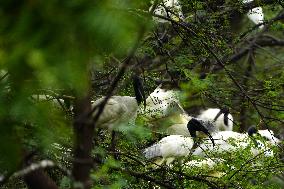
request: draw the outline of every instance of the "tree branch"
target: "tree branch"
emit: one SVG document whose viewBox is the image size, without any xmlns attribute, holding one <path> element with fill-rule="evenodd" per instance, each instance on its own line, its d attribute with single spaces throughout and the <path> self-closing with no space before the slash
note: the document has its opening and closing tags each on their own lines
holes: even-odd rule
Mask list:
<svg viewBox="0 0 284 189">
<path fill-rule="evenodd" d="M 126 70 L 130 64 L 131 59 L 133 58 L 136 51 L 138 47 L 139 43 L 143 36 L 145 31 L 143 30 L 145 30 L 143 27 L 139 34 L 135 45 L 134 46 L 130 51 L 128 55 L 124 60 L 117 75 L 114 79 L 110 85 L 109 89 L 107 93 L 107 94 L 102 102 L 96 106 L 92 108 L 88 115 L 91 116 L 97 110 L 98 110 L 93 117 L 93 124 L 96 125 L 97 120 L 98 122 L 99 117 L 103 111 L 104 108 L 107 102 L 112 95 L 112 94 L 118 83 L 123 76 Z"/>
</svg>

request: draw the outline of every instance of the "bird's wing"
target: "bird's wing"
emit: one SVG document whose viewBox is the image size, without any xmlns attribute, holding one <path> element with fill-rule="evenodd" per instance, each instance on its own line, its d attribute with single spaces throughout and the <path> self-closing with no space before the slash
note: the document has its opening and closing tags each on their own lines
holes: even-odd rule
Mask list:
<svg viewBox="0 0 284 189">
<path fill-rule="evenodd" d="M 164 158 L 170 157 L 185 156 L 189 154 L 191 149 L 193 145 L 193 141 L 191 137 L 185 137 L 181 135 L 171 135 L 161 139 L 159 142 L 145 149 L 143 153 L 146 158 L 150 159 L 156 157 L 162 156 Z"/>
<path fill-rule="evenodd" d="M 222 131 L 216 133 L 212 136 L 214 140 L 215 144 L 215 147 L 209 140 L 209 138 L 205 138 L 203 142 L 194 150 L 193 154 L 196 155 L 204 157 L 207 153 L 205 152 L 209 152 L 209 154 L 214 153 L 220 153 L 225 152 L 234 151 L 238 149 L 247 147 L 249 145 L 249 141 L 248 135 L 230 131 Z"/>
<path fill-rule="evenodd" d="M 98 127 L 112 127 L 113 124 L 116 124 L 116 121 L 120 119 L 123 114 L 124 110 L 124 106 L 123 106 L 117 101 L 113 98 L 110 98 L 106 104 L 97 122 Z M 99 104 L 103 99 L 103 98 L 97 100 L 92 104 L 92 108 L 93 107 Z M 94 111 L 93 115 L 97 115 L 96 114 L 98 110 Z"/>
<path fill-rule="evenodd" d="M 161 144 L 159 143 L 157 143 L 153 145 L 145 149 L 144 148 L 143 154 L 147 159 L 151 159 L 156 157 L 160 157 L 162 156 L 161 151 Z"/>
<path fill-rule="evenodd" d="M 172 157 L 185 156 L 189 154 L 193 146 L 193 140 L 191 137 L 187 137 L 180 135 L 172 135 L 165 137 L 159 142 L 161 145 L 161 153 L 163 157 Z"/>
</svg>

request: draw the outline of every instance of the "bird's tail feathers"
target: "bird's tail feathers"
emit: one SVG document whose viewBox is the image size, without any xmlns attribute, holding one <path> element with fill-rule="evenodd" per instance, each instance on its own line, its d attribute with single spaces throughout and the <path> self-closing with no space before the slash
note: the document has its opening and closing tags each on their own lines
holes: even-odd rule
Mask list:
<svg viewBox="0 0 284 189">
<path fill-rule="evenodd" d="M 143 151 L 143 154 L 147 159 L 151 159 L 157 157 L 162 156 L 161 151 L 160 145 L 159 144 L 155 144 L 147 148 Z"/>
</svg>

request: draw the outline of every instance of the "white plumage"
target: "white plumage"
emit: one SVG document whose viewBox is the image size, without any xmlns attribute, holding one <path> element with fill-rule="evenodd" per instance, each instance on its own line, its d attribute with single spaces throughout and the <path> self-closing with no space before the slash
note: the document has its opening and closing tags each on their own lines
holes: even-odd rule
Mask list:
<svg viewBox="0 0 284 189">
<path fill-rule="evenodd" d="M 122 124 L 129 124 L 134 125 L 137 114 L 137 111 L 139 106 L 137 101 L 135 97 L 125 96 L 112 96 L 107 102 L 96 124 L 96 126 L 97 126 L 101 128 L 107 128 L 111 130 L 118 127 Z M 93 108 L 99 104 L 104 100 L 104 97 L 101 98 L 93 102 L 92 105 Z M 98 110 L 97 110 L 92 114 L 94 115 L 96 114 Z"/>
<path fill-rule="evenodd" d="M 233 170 L 236 170 L 236 167 L 233 165 L 227 162 L 223 159 L 219 158 L 207 158 L 203 159 L 192 160 L 187 162 L 183 165 L 183 168 L 193 170 L 199 171 L 197 173 L 197 175 L 207 175 L 211 177 L 207 178 L 210 180 L 212 178 L 220 178 L 224 176 L 229 172 Z M 226 166 L 228 169 L 229 170 L 224 169 Z"/>
<path fill-rule="evenodd" d="M 160 3 L 159 2 L 156 8 L 155 8 L 153 12 L 154 14 L 169 18 L 170 18 L 176 21 L 183 20 L 184 18 L 184 16 L 182 12 L 182 8 L 179 1 L 177 0 L 161 0 Z M 161 18 L 153 17 L 153 20 L 157 22 L 164 23 L 169 21 L 166 20 Z M 152 6 L 151 6 L 149 10 L 152 10 Z M 153 5 L 153 2 L 152 3 Z"/>
<path fill-rule="evenodd" d="M 274 132 L 272 130 L 268 131 L 270 130 L 258 130 L 258 132 L 260 135 L 268 140 L 269 140 L 270 143 L 274 145 L 278 144 L 282 141 L 281 140 L 274 136 Z"/>
<path fill-rule="evenodd" d="M 148 159 L 151 159 L 157 157 L 162 157 L 162 159 L 158 159 L 154 164 L 161 165 L 165 160 L 167 165 L 169 165 L 177 157 L 181 157 L 189 155 L 194 143 L 193 139 L 191 137 L 187 137 L 180 135 L 171 135 L 166 137 L 162 139 L 157 143 L 147 148 L 143 151 L 144 156 Z"/>
<path fill-rule="evenodd" d="M 217 130 L 222 131 L 232 131 L 233 129 L 233 116 L 230 114 L 227 115 L 227 126 L 225 122 L 226 122 L 224 113 L 222 113 L 214 122 L 215 117 L 218 115 L 221 110 L 217 108 L 210 108 L 208 109 L 203 111 L 196 117 L 203 120 L 205 120 L 212 121 Z"/>
<path fill-rule="evenodd" d="M 188 137 L 180 135 L 172 135 L 165 137 L 162 139 L 157 143 L 145 149 L 143 153 L 146 158 L 151 159 L 157 157 L 161 157 L 163 158 L 158 160 L 157 159 L 156 164 L 161 165 L 165 160 L 167 165 L 171 163 L 175 158 L 176 157 L 186 156 L 190 153 L 195 141 L 194 140 L 196 137 L 196 133 L 197 131 L 201 131 L 208 135 L 209 138 L 212 142 L 214 147 L 214 142 L 207 128 L 209 126 L 205 126 L 201 121 L 194 118 L 192 118 L 188 123 L 187 125 L 188 131 L 186 131 L 190 133 L 190 136 Z"/>
<path fill-rule="evenodd" d="M 247 15 L 250 20 L 254 23 L 256 24 L 260 24 L 264 22 L 264 16 L 263 12 L 262 7 L 256 7 L 248 11 Z M 243 0 L 243 3 L 248 3 L 254 1 L 252 0 Z M 260 26 L 259 27 L 259 28 L 263 28 L 264 26 L 262 25 Z"/>
<path fill-rule="evenodd" d="M 247 145 L 242 142 L 243 141 L 248 137 L 243 134 L 231 131 L 223 131 L 216 133 L 212 136 L 214 140 L 216 145 L 215 148 L 206 141 L 200 144 L 200 146 L 195 149 L 193 153 L 195 155 L 203 157 L 207 156 L 206 153 L 209 152 L 210 154 L 213 153 L 217 153 L 228 152 L 231 150 L 237 150 L 237 148 L 246 146 Z M 229 138 L 233 139 L 232 143 L 233 142 L 236 140 L 238 142 L 237 146 L 235 145 L 231 145 L 228 141 Z"/>
<path fill-rule="evenodd" d="M 178 91 L 162 89 L 160 85 L 152 92 L 146 100 L 146 108 L 144 111 L 141 106 L 139 110 L 139 114 L 154 131 L 165 133 L 171 135 L 176 135 L 191 136 L 189 132 L 187 127 L 189 122 L 193 117 L 189 116 L 181 106 L 180 102 L 178 97 L 179 95 Z M 212 125 L 211 121 L 204 120 L 193 118 L 203 123 L 202 124 L 211 134 L 215 129 L 213 125 Z M 198 134 L 199 136 L 199 131 Z"/>
<path fill-rule="evenodd" d="M 176 135 L 191 136 L 188 130 L 188 125 L 189 121 L 193 119 L 197 120 L 203 124 L 210 134 L 216 130 L 213 125 L 211 120 L 204 120 L 192 117 L 187 114 L 180 104 L 179 97 L 179 92 L 174 90 L 168 90 L 162 89 L 160 85 L 152 92 L 146 100 L 146 108 L 144 111 L 141 106 L 139 110 L 139 114 L 153 130 L 160 132 L 164 132 L 170 135 Z M 196 134 L 200 135 L 200 131 Z"/>
<path fill-rule="evenodd" d="M 151 94 L 150 94 L 146 100 L 146 106 L 145 110 L 141 107 L 138 112 L 139 115 L 152 129 L 160 131 L 164 131 L 170 126 L 174 124 L 183 123 L 186 125 L 189 120 L 188 116 L 187 115 L 181 106 L 178 97 L 178 91 L 162 89 L 160 84 Z"/>
<path fill-rule="evenodd" d="M 268 144 L 270 143 L 266 143 L 259 140 L 255 140 L 255 143 L 256 147 L 253 147 L 252 146 L 251 151 L 254 156 L 260 155 L 258 154 L 263 153 L 265 157 L 272 157 L 274 156 L 274 152 L 273 151 L 270 147 L 272 147 Z"/>
<path fill-rule="evenodd" d="M 263 152 L 265 156 L 273 156 L 273 152 L 269 149 L 267 145 L 261 141 L 256 139 L 251 139 L 248 134 L 239 133 L 231 131 L 221 131 L 212 135 L 213 138 L 215 143 L 215 147 L 209 142 L 205 140 L 204 142 L 200 144 L 200 146 L 195 149 L 193 153 L 193 154 L 198 156 L 205 157 L 210 154 L 220 154 L 226 152 L 235 152 L 238 150 L 244 149 L 248 147 L 249 147 L 251 152 L 254 156 L 259 154 Z"/>
<path fill-rule="evenodd" d="M 139 112 L 139 116 L 146 121 L 147 124 L 154 130 L 160 132 L 164 132 L 170 135 L 176 135 L 191 136 L 188 130 L 188 123 L 193 117 L 189 116 L 185 111 L 180 104 L 178 91 L 172 90 L 168 90 L 162 89 L 160 85 L 152 92 L 146 100 L 146 108 L 145 110 L 140 107 Z M 200 122 L 207 128 L 211 134 L 214 129 L 211 121 L 196 119 Z"/>
<path fill-rule="evenodd" d="M 258 134 L 266 140 L 272 145 L 276 145 L 280 143 L 281 141 L 281 140 L 274 136 L 274 132 L 271 130 L 256 130 L 255 128 L 255 133 L 250 134 L 253 136 L 257 134 Z"/>
<path fill-rule="evenodd" d="M 171 114 L 176 113 L 182 112 L 182 109 L 179 104 L 178 96 L 178 92 L 173 90 L 168 90 L 162 89 L 160 84 L 147 98 L 146 101 L 146 108 L 144 111 L 141 106 L 139 113 L 143 115 L 144 118 L 150 121 L 156 120 L 159 119 L 166 117 Z"/>
<path fill-rule="evenodd" d="M 106 103 L 102 112 L 99 116 L 99 117 L 96 123 L 96 126 L 102 128 L 107 128 L 111 130 L 119 128 L 120 125 L 125 124 L 135 125 L 135 121 L 136 119 L 139 106 L 143 101 L 144 103 L 144 108 L 145 106 L 145 96 L 143 87 L 143 83 L 140 77 L 136 75 L 132 75 L 132 83 L 134 88 L 135 96 L 136 97 L 126 96 L 114 96 L 110 97 Z M 93 102 L 92 103 L 92 109 L 99 106 L 104 100 L 105 97 L 103 97 Z M 93 117 L 97 114 L 99 109 L 98 108 L 92 113 Z"/>
</svg>

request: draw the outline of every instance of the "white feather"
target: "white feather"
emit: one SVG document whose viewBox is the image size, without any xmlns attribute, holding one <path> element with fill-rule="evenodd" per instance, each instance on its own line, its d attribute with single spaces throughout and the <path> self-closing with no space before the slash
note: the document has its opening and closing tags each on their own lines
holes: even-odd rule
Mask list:
<svg viewBox="0 0 284 189">
<path fill-rule="evenodd" d="M 178 98 L 178 92 L 173 90 L 167 90 L 163 89 L 159 86 L 152 92 L 146 100 L 146 107 L 145 111 L 141 106 L 138 112 L 139 116 L 147 122 L 154 129 L 161 130 L 165 130 L 170 126 L 174 124 L 183 123 L 187 123 L 189 119 L 188 116 L 183 109 L 180 104 L 180 102 Z"/>
<path fill-rule="evenodd" d="M 247 15 L 250 20 L 254 23 L 256 24 L 260 24 L 264 22 L 264 14 L 262 8 L 263 7 L 256 7 L 248 11 Z M 248 3 L 254 1 L 252 0 L 243 0 L 243 3 Z M 259 28 L 263 28 L 264 26 L 262 25 L 260 26 L 259 27 Z"/>
<path fill-rule="evenodd" d="M 213 147 L 212 143 L 207 140 L 206 140 L 197 147 L 193 153 L 195 155 L 203 157 L 207 156 L 207 152 L 209 154 L 220 154 L 226 152 L 236 152 L 237 150 L 244 149 L 250 146 L 251 152 L 254 156 L 259 154 L 263 152 L 267 156 L 273 156 L 273 152 L 262 142 L 259 140 L 255 140 L 257 144 L 257 146 L 255 146 L 254 141 L 247 135 L 249 134 L 244 134 L 231 131 L 221 131 L 212 135 L 215 143 L 215 146 Z"/>
<path fill-rule="evenodd" d="M 187 126 L 188 122 L 193 118 L 187 114 L 180 104 L 178 91 L 171 90 L 167 90 L 163 89 L 159 86 L 152 92 L 146 100 L 146 107 L 145 111 L 141 106 L 138 112 L 139 116 L 146 121 L 146 122 L 151 128 L 157 132 L 164 132 L 170 135 L 177 135 L 190 136 Z M 214 129 L 210 128 L 211 120 L 210 125 L 208 120 L 200 120 L 209 131 L 211 133 Z"/>
<path fill-rule="evenodd" d="M 143 114 L 145 118 L 151 121 L 152 120 L 163 118 L 171 114 L 172 113 L 176 113 L 177 109 L 179 112 L 181 111 L 179 106 L 178 93 L 177 91 L 169 90 L 165 90 L 159 87 L 158 87 L 150 94 L 146 100 L 146 107 L 145 112 L 141 107 L 139 111 Z"/>
<path fill-rule="evenodd" d="M 258 133 L 263 137 L 269 141 L 272 145 L 276 145 L 280 143 L 281 141 L 281 140 L 274 136 L 274 132 L 271 130 L 258 130 Z"/>
<path fill-rule="evenodd" d="M 154 10 L 153 12 L 154 14 L 169 18 L 170 18 L 176 21 L 183 20 L 184 18 L 184 16 L 182 12 L 182 8 L 178 0 L 162 0 L 157 6 Z M 153 17 L 153 20 L 156 22 L 164 23 L 169 21 L 166 20 L 161 18 Z M 167 13 L 167 10 L 163 7 L 165 7 L 169 10 Z M 152 6 L 151 6 L 149 10 L 152 10 Z M 170 13 L 173 12 L 174 14 Z M 152 3 L 153 5 L 153 2 Z"/>
<path fill-rule="evenodd" d="M 212 121 L 212 122 L 216 128 L 216 130 L 223 131 L 232 131 L 233 129 L 233 116 L 230 114 L 228 114 L 228 125 L 225 125 L 224 122 L 224 114 L 222 114 L 218 117 L 216 121 L 213 120 L 220 111 L 220 109 L 216 108 L 210 108 L 206 110 L 201 112 L 200 115 L 197 116 L 197 118 L 204 120 Z"/>
<path fill-rule="evenodd" d="M 249 11 L 247 14 L 248 18 L 254 23 L 257 25 L 258 24 L 260 24 L 264 22 L 264 15 L 262 9 L 262 7 L 258 7 L 254 8 L 250 10 Z M 259 28 L 263 28 L 264 26 L 265 25 L 261 25 L 260 27 L 259 25 Z"/>
<path fill-rule="evenodd" d="M 138 105 L 137 101 L 135 97 L 125 96 L 112 96 L 107 102 L 104 108 L 102 113 L 99 118 L 96 124 L 98 124 L 96 126 L 103 128 L 113 129 L 116 128 L 122 124 L 135 124 L 135 120 L 137 115 Z M 104 97 L 101 98 L 92 103 L 93 108 L 99 104 L 103 101 Z M 96 114 L 98 110 L 97 110 L 92 114 L 94 115 Z"/>
<path fill-rule="evenodd" d="M 144 156 L 148 159 L 150 159 L 158 157 L 162 157 L 163 158 L 155 162 L 157 163 L 155 164 L 161 165 L 165 160 L 167 165 L 168 165 L 177 157 L 183 157 L 189 155 L 193 146 L 194 140 L 190 137 L 185 137 L 181 135 L 172 135 L 165 137 L 162 139 L 157 143 L 147 148 L 143 151 Z"/>
</svg>

